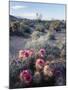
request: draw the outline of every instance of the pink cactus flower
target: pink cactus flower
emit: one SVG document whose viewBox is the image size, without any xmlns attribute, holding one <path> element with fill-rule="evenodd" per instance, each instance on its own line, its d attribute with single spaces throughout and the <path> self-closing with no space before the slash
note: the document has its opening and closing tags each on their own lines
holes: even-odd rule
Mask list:
<svg viewBox="0 0 68 90">
<path fill-rule="evenodd" d="M 29 53 L 31 51 L 27 49 L 23 51 L 25 51 L 25 52 Z"/>
<path fill-rule="evenodd" d="M 20 50 L 19 53 L 19 59 L 22 59 L 24 55 L 24 50 Z"/>
<path fill-rule="evenodd" d="M 19 59 L 31 57 L 34 53 L 34 50 L 32 49 L 28 50 L 20 50 L 19 53 Z"/>
<path fill-rule="evenodd" d="M 42 70 L 44 66 L 45 63 L 43 59 L 37 59 L 35 65 L 37 70 Z"/>
<path fill-rule="evenodd" d="M 30 72 L 28 71 L 30 70 L 23 70 L 20 74 L 20 80 L 24 82 L 26 84 L 27 84 L 31 83 L 32 80 L 32 76 Z"/>
<path fill-rule="evenodd" d="M 32 56 L 34 54 L 34 50 L 32 49 L 28 50 L 25 50 L 24 54 L 26 58 L 27 57 Z"/>
<path fill-rule="evenodd" d="M 29 50 L 25 50 L 24 54 L 24 58 L 25 56 L 26 58 L 29 57 Z"/>
<path fill-rule="evenodd" d="M 44 48 L 42 48 L 41 50 L 40 48 L 39 55 L 39 56 L 44 57 L 45 53 L 46 53 Z"/>
<path fill-rule="evenodd" d="M 29 53 L 31 57 L 34 53 L 34 50 L 32 49 L 31 48 Z"/>
</svg>

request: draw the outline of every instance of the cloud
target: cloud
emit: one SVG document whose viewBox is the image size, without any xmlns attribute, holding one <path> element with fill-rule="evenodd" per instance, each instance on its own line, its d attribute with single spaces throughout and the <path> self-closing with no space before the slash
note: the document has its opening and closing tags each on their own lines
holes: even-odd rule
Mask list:
<svg viewBox="0 0 68 90">
<path fill-rule="evenodd" d="M 28 6 L 13 6 L 12 9 L 23 9 L 27 7 Z"/>
</svg>

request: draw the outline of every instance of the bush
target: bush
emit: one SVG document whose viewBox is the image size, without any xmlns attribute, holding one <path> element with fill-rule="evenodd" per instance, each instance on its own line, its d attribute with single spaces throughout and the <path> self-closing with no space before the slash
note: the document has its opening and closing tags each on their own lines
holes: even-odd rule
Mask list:
<svg viewBox="0 0 68 90">
<path fill-rule="evenodd" d="M 58 30 L 60 25 L 60 21 L 56 20 L 57 21 L 51 21 L 49 29 L 52 30 L 56 30 L 57 31 Z"/>
<path fill-rule="evenodd" d="M 27 42 L 25 47 L 28 48 L 34 48 L 36 51 L 36 49 L 45 48 L 45 47 L 46 44 L 50 44 L 50 40 L 51 33 L 49 31 L 47 34 L 43 34 L 41 32 L 40 34 L 38 33 L 40 32 L 33 33 L 34 35 L 33 36 L 35 39 L 32 38 L 32 40 L 28 42 Z M 39 35 L 41 34 L 42 35 Z M 35 35 L 36 35 L 36 36 L 35 37 Z M 53 39 L 53 38 L 52 37 L 52 39 Z M 51 40 L 51 42 L 52 42 L 52 41 Z M 51 46 L 52 45 L 50 45 L 50 46 Z"/>
<path fill-rule="evenodd" d="M 48 22 L 45 22 L 45 28 L 49 30 L 50 22 L 46 21 Z"/>
<path fill-rule="evenodd" d="M 44 33 L 37 31 L 34 31 L 31 35 L 33 41 L 33 39 L 37 39 L 41 37 L 43 34 L 44 36 Z"/>
<path fill-rule="evenodd" d="M 49 40 L 56 40 L 55 35 L 50 35 Z"/>
<path fill-rule="evenodd" d="M 20 22 L 16 21 L 15 22 L 11 22 L 10 25 L 11 28 L 12 26 L 12 31 L 18 31 L 20 27 Z"/>
<path fill-rule="evenodd" d="M 34 27 L 36 27 L 35 30 L 41 32 L 45 32 L 45 28 L 44 25 L 40 24 L 39 24 Z"/>
<path fill-rule="evenodd" d="M 29 33 L 30 35 L 31 31 L 30 27 L 22 22 L 21 24 L 20 22 L 20 31 L 24 33 Z"/>
</svg>

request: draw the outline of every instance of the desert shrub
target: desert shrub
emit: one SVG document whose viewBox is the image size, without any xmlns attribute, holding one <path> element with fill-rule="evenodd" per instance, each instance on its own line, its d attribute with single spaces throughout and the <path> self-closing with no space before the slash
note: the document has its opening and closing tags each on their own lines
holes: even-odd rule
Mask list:
<svg viewBox="0 0 68 90">
<path fill-rule="evenodd" d="M 60 49 L 57 47 L 53 47 L 52 50 L 52 56 L 53 54 L 56 58 L 60 57 Z"/>
<path fill-rule="evenodd" d="M 39 23 L 39 24 L 36 25 L 35 28 L 36 26 L 35 30 L 37 31 L 44 32 L 45 30 L 45 29 L 44 25 Z"/>
<path fill-rule="evenodd" d="M 55 35 L 53 34 L 49 36 L 49 40 L 56 40 L 55 37 Z"/>
<path fill-rule="evenodd" d="M 22 22 L 21 24 L 20 22 L 20 31 L 24 33 L 29 33 L 30 35 L 31 32 L 30 27 Z"/>
<path fill-rule="evenodd" d="M 48 29 L 49 29 L 50 24 L 51 23 L 47 21 L 46 23 L 45 21 L 45 28 Z"/>
<path fill-rule="evenodd" d="M 43 33 L 38 31 L 34 31 L 31 35 L 32 39 L 36 39 L 41 38 L 39 37 L 45 34 Z"/>
<path fill-rule="evenodd" d="M 31 34 L 31 28 L 28 26 L 30 25 L 28 25 L 23 22 L 11 22 L 10 27 L 10 35 L 25 36 L 29 36 L 27 35 Z"/>
<path fill-rule="evenodd" d="M 49 42 L 51 33 L 49 32 L 46 34 L 41 35 L 38 33 L 39 34 L 37 39 L 35 35 L 34 38 L 36 38 L 36 39 L 32 39 L 32 40 L 26 43 L 25 47 L 28 48 L 32 48 L 36 49 L 36 50 L 41 48 L 45 48 L 46 43 L 47 44 L 50 44 L 50 40 Z M 37 32 L 36 31 L 36 33 L 37 33 Z"/>
<path fill-rule="evenodd" d="M 33 48 L 34 50 L 38 50 L 43 47 L 45 47 L 45 42 L 46 44 L 45 40 L 46 41 L 45 37 L 41 36 L 40 38 L 34 40 L 34 39 L 26 43 L 25 48 Z"/>
<path fill-rule="evenodd" d="M 46 44 L 45 47 L 47 53 L 46 54 L 47 59 L 50 55 L 51 56 L 55 58 L 59 58 L 60 56 L 60 49 L 59 48 L 55 46 L 51 46 L 48 44 Z"/>
<path fill-rule="evenodd" d="M 12 36 L 16 35 L 19 36 L 23 36 L 23 34 L 20 30 L 20 22 L 16 21 L 15 22 L 11 22 L 10 25 L 10 29 L 9 27 L 10 31 L 10 35 Z"/>
<path fill-rule="evenodd" d="M 66 59 L 66 49 L 61 49 L 61 55 L 60 53 L 61 59 L 62 57 L 65 61 Z"/>
<path fill-rule="evenodd" d="M 56 20 L 57 21 L 51 21 L 49 28 L 51 30 L 58 30 L 58 29 L 60 25 L 60 21 Z"/>
<path fill-rule="evenodd" d="M 61 39 L 63 38 L 60 38 L 56 40 L 56 46 L 61 49 L 65 49 L 66 47 L 65 42 L 66 41 Z"/>
<path fill-rule="evenodd" d="M 66 29 L 66 21 L 62 20 L 60 24 L 60 28 Z"/>
<path fill-rule="evenodd" d="M 20 26 L 20 23 L 17 21 L 13 22 L 10 22 L 10 30 L 12 30 L 14 33 L 14 31 L 18 31 Z M 11 29 L 11 28 L 12 28 L 13 29 Z"/>
</svg>

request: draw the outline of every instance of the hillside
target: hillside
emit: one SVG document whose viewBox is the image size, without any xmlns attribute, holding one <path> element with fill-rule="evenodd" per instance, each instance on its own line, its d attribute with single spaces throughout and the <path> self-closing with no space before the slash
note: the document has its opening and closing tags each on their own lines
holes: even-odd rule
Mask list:
<svg viewBox="0 0 68 90">
<path fill-rule="evenodd" d="M 51 30 L 59 32 L 65 32 L 66 26 L 66 24 L 64 20 L 60 21 L 61 20 L 51 20 L 49 21 L 45 20 L 47 21 L 43 20 L 39 20 L 35 19 L 37 20 L 32 20 L 24 18 L 17 17 L 10 15 L 9 15 L 10 29 L 9 28 L 10 32 L 10 36 L 14 35 L 21 36 L 28 36 L 26 37 L 30 36 L 30 34 L 34 31 L 46 32 L 50 30 L 51 32 Z"/>
</svg>

